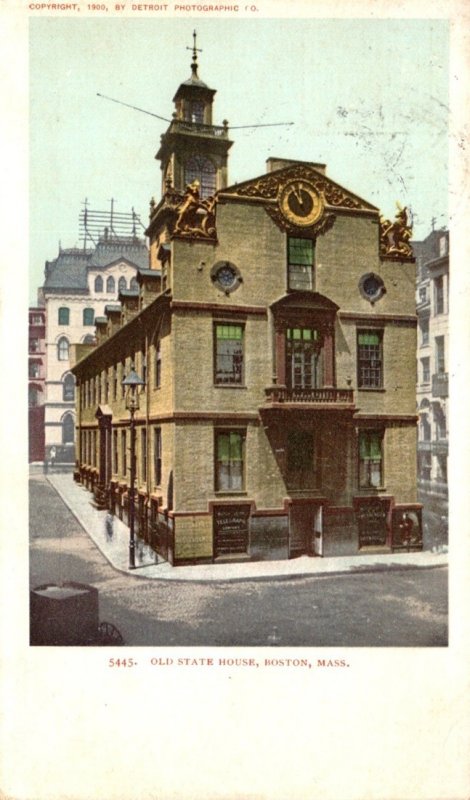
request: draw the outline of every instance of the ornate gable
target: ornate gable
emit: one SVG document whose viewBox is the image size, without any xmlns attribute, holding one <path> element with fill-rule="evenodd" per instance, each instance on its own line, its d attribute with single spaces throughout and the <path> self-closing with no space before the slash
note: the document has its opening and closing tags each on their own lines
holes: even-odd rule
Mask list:
<svg viewBox="0 0 470 800">
<path fill-rule="evenodd" d="M 324 234 L 334 224 L 335 216 L 331 211 L 343 209 L 361 212 L 378 213 L 378 209 L 337 184 L 320 172 L 309 165 L 300 163 L 291 165 L 225 189 L 218 193 L 218 199 L 222 201 L 230 198 L 241 200 L 245 198 L 255 201 L 259 201 L 281 230 L 294 233 L 300 229 L 312 235 Z"/>
<path fill-rule="evenodd" d="M 285 187 L 289 182 L 297 180 L 304 180 L 313 186 L 318 193 L 323 199 L 325 205 L 334 208 L 343 208 L 367 211 L 378 211 L 377 208 L 342 187 L 315 169 L 304 164 L 295 164 L 230 187 L 218 193 L 220 197 L 230 196 L 247 197 L 263 200 L 277 200 Z"/>
</svg>

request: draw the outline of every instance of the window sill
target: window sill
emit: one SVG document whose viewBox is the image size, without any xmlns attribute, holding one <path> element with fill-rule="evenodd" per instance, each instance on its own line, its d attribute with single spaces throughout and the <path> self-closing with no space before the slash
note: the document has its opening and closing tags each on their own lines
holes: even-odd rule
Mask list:
<svg viewBox="0 0 470 800">
<path fill-rule="evenodd" d="M 372 492 L 382 492 L 386 491 L 386 487 L 385 485 L 376 487 L 371 486 L 369 487 L 359 487 L 357 491 L 363 494 L 369 494 Z"/>
<path fill-rule="evenodd" d="M 385 393 L 386 389 L 383 387 L 358 387 L 357 391 L 360 392 L 372 392 Z"/>
<path fill-rule="evenodd" d="M 229 384 L 231 383 L 221 384 L 215 383 L 214 382 L 213 387 L 217 389 L 247 389 L 247 386 L 244 384 Z"/>
<path fill-rule="evenodd" d="M 217 498 L 223 497 L 238 496 L 236 497 L 246 496 L 248 495 L 247 491 L 241 490 L 243 491 L 228 491 L 222 490 L 224 491 L 215 491 L 214 493 Z"/>
</svg>

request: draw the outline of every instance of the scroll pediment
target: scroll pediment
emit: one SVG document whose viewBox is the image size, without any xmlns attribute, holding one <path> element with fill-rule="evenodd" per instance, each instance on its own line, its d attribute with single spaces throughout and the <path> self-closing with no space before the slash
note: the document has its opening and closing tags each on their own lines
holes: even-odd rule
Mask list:
<svg viewBox="0 0 470 800">
<path fill-rule="evenodd" d="M 328 178 L 324 174 L 305 164 L 295 164 L 227 188 L 217 194 L 221 199 L 226 196 L 255 199 L 261 201 L 277 201 L 290 181 L 303 180 L 314 187 L 326 207 L 339 209 L 340 208 L 377 212 L 377 208 Z"/>
</svg>

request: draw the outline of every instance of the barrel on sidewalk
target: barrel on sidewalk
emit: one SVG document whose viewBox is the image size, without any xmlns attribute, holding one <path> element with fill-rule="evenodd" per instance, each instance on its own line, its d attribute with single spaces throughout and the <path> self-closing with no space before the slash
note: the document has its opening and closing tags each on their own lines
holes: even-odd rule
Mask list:
<svg viewBox="0 0 470 800">
<path fill-rule="evenodd" d="M 94 586 L 71 581 L 60 584 L 46 584 L 36 587 L 30 591 L 30 644 L 46 646 L 82 645 L 92 645 L 97 643 L 99 627 L 99 606 L 98 591 Z"/>
</svg>

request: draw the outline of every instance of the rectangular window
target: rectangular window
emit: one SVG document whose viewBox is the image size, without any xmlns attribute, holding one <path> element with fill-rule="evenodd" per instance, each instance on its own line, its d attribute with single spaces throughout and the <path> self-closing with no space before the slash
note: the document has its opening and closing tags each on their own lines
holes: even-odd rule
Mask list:
<svg viewBox="0 0 470 800">
<path fill-rule="evenodd" d="M 29 377 L 32 378 L 39 378 L 40 374 L 40 366 L 38 363 L 34 362 L 30 362 L 29 365 Z"/>
<path fill-rule="evenodd" d="M 432 459 L 431 452 L 423 452 L 418 455 L 418 464 L 419 476 L 421 480 L 430 480 L 431 478 Z"/>
<path fill-rule="evenodd" d="M 313 240 L 300 238 L 288 237 L 288 288 L 295 290 L 313 290 L 314 249 Z"/>
<path fill-rule="evenodd" d="M 289 389 L 301 389 L 321 388 L 323 384 L 323 364 L 321 340 L 319 332 L 312 328 L 287 328 L 286 333 L 286 383 Z"/>
<path fill-rule="evenodd" d="M 422 360 L 421 358 L 422 370 L 422 383 L 429 383 L 430 381 L 430 359 L 428 358 L 423 358 Z"/>
<path fill-rule="evenodd" d="M 223 324 L 215 324 L 215 361 L 214 382 L 217 384 L 242 384 L 243 380 L 243 326 L 239 325 Z"/>
<path fill-rule="evenodd" d="M 245 432 L 230 430 L 216 432 L 216 440 L 215 444 L 216 454 L 215 487 L 216 491 L 235 492 L 244 490 L 244 450 Z"/>
<path fill-rule="evenodd" d="M 435 338 L 435 342 L 436 372 L 442 374 L 446 372 L 445 363 L 445 355 L 444 340 L 444 336 L 440 336 Z"/>
<path fill-rule="evenodd" d="M 126 430 L 121 430 L 121 453 L 122 475 L 126 480 L 127 474 L 127 448 L 126 450 L 127 444 L 127 434 Z"/>
<path fill-rule="evenodd" d="M 107 369 L 106 369 L 103 374 L 104 382 L 104 402 L 108 404 L 109 396 L 109 374 Z"/>
<path fill-rule="evenodd" d="M 37 338 L 31 338 L 29 344 L 29 351 L 33 353 L 38 352 L 39 350 L 39 339 Z"/>
<path fill-rule="evenodd" d="M 141 483 L 146 482 L 147 478 L 147 433 L 146 429 L 141 429 L 141 446 L 140 450 L 141 460 Z"/>
<path fill-rule="evenodd" d="M 434 282 L 435 288 L 435 314 L 444 314 L 444 285 L 443 276 L 437 277 Z"/>
<path fill-rule="evenodd" d="M 162 433 L 160 427 L 156 427 L 154 430 L 154 482 L 157 487 L 161 485 L 162 479 Z"/>
<path fill-rule="evenodd" d="M 419 290 L 419 301 L 420 303 L 424 303 L 426 301 L 427 297 L 427 287 L 420 287 Z"/>
<path fill-rule="evenodd" d="M 118 431 L 114 429 L 113 434 L 113 472 L 116 476 L 119 472 L 119 464 L 118 441 Z"/>
<path fill-rule="evenodd" d="M 429 342 L 429 319 L 427 318 L 420 321 L 421 342 L 421 346 L 426 346 Z"/>
<path fill-rule="evenodd" d="M 118 387 L 117 367 L 113 366 L 112 378 L 113 392 L 113 400 L 117 399 L 118 390 L 117 385 Z"/>
<path fill-rule="evenodd" d="M 382 341 L 382 331 L 359 331 L 357 344 L 358 352 L 358 388 L 382 388 L 383 382 Z"/>
<path fill-rule="evenodd" d="M 155 388 L 159 388 L 161 385 L 161 344 L 159 339 L 155 346 L 155 380 L 154 382 Z"/>
<path fill-rule="evenodd" d="M 383 477 L 382 476 L 382 451 L 383 433 L 380 431 L 361 431 L 359 434 L 359 482 L 360 488 L 376 488 L 382 486 Z"/>
<path fill-rule="evenodd" d="M 121 386 L 121 397 L 124 398 L 125 396 L 125 387 L 123 384 L 123 380 L 125 379 L 126 375 L 126 363 L 124 358 L 121 362 L 121 374 L 120 378 Z"/>
</svg>

